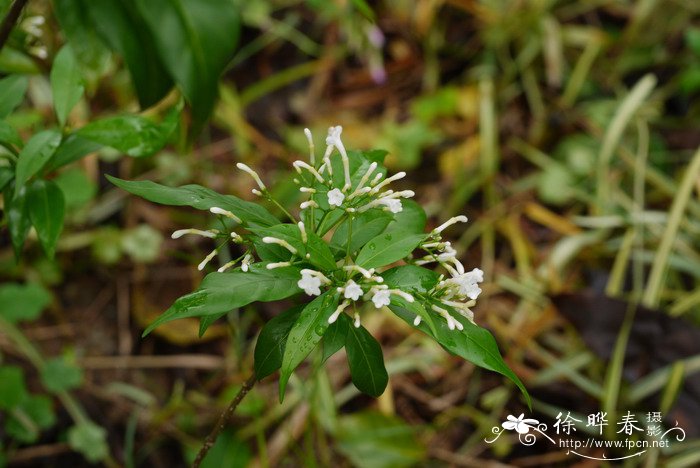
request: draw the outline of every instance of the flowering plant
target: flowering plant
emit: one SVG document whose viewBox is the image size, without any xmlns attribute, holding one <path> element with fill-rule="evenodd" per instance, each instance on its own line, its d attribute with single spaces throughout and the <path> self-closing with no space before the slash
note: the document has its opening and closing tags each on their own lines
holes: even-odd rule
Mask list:
<svg viewBox="0 0 700 468">
<path fill-rule="evenodd" d="M 258 301 L 274 301 L 300 295 L 313 297 L 312 302 L 291 308 L 270 320 L 261 331 L 255 348 L 255 378 L 261 379 L 280 369 L 280 401 L 292 372 L 322 342 L 323 361 L 345 346 L 353 384 L 361 391 L 375 397 L 383 393 L 388 381 L 381 346 L 361 324 L 361 316 L 385 308 L 436 340 L 443 348 L 484 368 L 499 372 L 513 381 L 530 401 L 521 381 L 504 363 L 492 334 L 475 324 L 471 309 L 479 295 L 484 273 L 477 268 L 467 272 L 449 242 L 442 241 L 442 232 L 453 224 L 467 221 L 466 216 L 457 216 L 426 233 L 426 213 L 412 198 L 413 190 L 393 191 L 389 184 L 407 175 L 403 172 L 387 177 L 383 162 L 385 151 L 346 151 L 340 138 L 342 127 L 330 127 L 323 156 L 317 160 L 310 130 L 305 130 L 310 150 L 310 161 L 294 161 L 300 193 L 305 195 L 297 216 L 286 211 L 273 197 L 257 173 L 240 162 L 237 167 L 251 175 L 258 186 L 252 192 L 278 206 L 290 220 L 283 223 L 262 206 L 192 184 L 174 189 L 148 181 L 126 181 L 110 177 L 113 184 L 153 202 L 204 209 L 221 218 L 223 230 L 184 229 L 174 232 L 172 238 L 196 234 L 217 241 L 218 245 L 198 266 L 203 271 L 220 250 L 232 245 L 238 256 L 206 276 L 197 290 L 180 298 L 144 331 L 145 335 L 164 322 L 187 317 L 200 317 L 200 335 L 210 324 L 231 310 Z M 440 266 L 442 273 L 425 268 L 432 263 Z"/>
</svg>

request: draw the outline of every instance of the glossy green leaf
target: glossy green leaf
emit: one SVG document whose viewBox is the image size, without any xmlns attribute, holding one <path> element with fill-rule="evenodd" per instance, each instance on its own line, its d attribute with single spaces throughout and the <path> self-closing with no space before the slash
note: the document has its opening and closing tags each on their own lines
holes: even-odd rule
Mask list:
<svg viewBox="0 0 700 468">
<path fill-rule="evenodd" d="M 303 242 L 300 229 L 296 224 L 279 224 L 268 228 L 260 229 L 252 229 L 252 231 L 261 237 L 273 237 L 281 239 L 287 242 L 297 250 L 297 254 L 312 264 L 323 270 L 335 270 L 337 267 L 334 257 L 325 241 L 309 229 L 306 229 L 307 237 L 307 243 Z M 308 253 L 309 258 L 305 259 Z"/>
<path fill-rule="evenodd" d="M 180 87 L 191 106 L 196 129 L 211 115 L 218 92 L 218 80 L 232 56 L 238 38 L 239 26 L 239 8 L 233 0 L 136 0 L 136 4 L 149 28 L 159 55 L 165 67 Z"/>
<path fill-rule="evenodd" d="M 428 312 L 425 307 L 423 302 L 419 299 L 414 300 L 414 302 L 409 302 L 400 296 L 396 295 L 391 295 L 391 306 L 400 307 L 412 313 L 414 320 L 416 316 L 420 316 L 422 320 L 429 328 L 433 335 L 437 335 L 438 331 L 434 322 L 441 319 L 434 320 L 432 311 Z"/>
<path fill-rule="evenodd" d="M 338 305 L 338 295 L 329 291 L 316 298 L 304 308 L 290 332 L 283 357 L 279 386 L 280 403 L 283 399 L 288 381 L 292 373 L 317 345 L 329 326 L 328 319 Z"/>
<path fill-rule="evenodd" d="M 431 270 L 419 266 L 411 265 L 403 265 L 395 267 L 383 272 L 384 283 L 393 289 L 399 289 L 411 293 L 425 293 L 435 287 L 439 281 L 439 274 Z"/>
<path fill-rule="evenodd" d="M 348 330 L 345 344 L 352 382 L 360 391 L 374 397 L 380 396 L 384 391 L 388 383 L 388 374 L 385 367 L 381 346 L 373 336 L 362 326 L 357 328 L 351 325 Z"/>
<path fill-rule="evenodd" d="M 109 456 L 109 447 L 107 443 L 107 431 L 103 428 L 88 420 L 89 421 L 80 422 L 70 428 L 68 432 L 68 444 L 74 450 L 82 454 L 89 462 L 94 463 L 104 460 Z"/>
<path fill-rule="evenodd" d="M 198 317 L 221 314 L 257 301 L 265 302 L 279 300 L 294 295 L 300 291 L 297 285 L 300 275 L 298 268 L 289 267 L 267 270 L 264 265 L 253 265 L 249 272 L 244 272 L 239 269 L 224 273 L 211 273 L 206 276 L 197 290 L 176 300 L 174 304 L 148 327 L 143 334 L 145 336 L 158 326 L 169 321 L 189 317 Z"/>
<path fill-rule="evenodd" d="M 349 415 L 345 415 L 340 418 L 337 436 L 338 448 L 355 466 L 365 468 L 398 468 L 418 466 L 428 466 L 423 461 L 427 452 L 416 436 L 416 427 L 410 426 L 398 417 L 386 415 L 375 411 L 364 411 Z"/>
<path fill-rule="evenodd" d="M 61 134 L 54 130 L 46 130 L 33 135 L 19 154 L 16 169 L 15 184 L 15 197 L 28 180 L 40 171 L 53 155 L 61 141 Z"/>
<path fill-rule="evenodd" d="M 201 210 L 208 210 L 212 207 L 219 207 L 230 211 L 247 223 L 260 226 L 269 226 L 278 224 L 279 220 L 258 204 L 245 201 L 231 195 L 223 195 L 206 188 L 196 185 L 187 185 L 180 187 L 169 187 L 150 181 L 127 181 L 115 178 L 107 175 L 108 180 L 117 186 L 131 193 L 142 197 L 150 201 L 166 205 L 181 206 L 189 206 Z"/>
<path fill-rule="evenodd" d="M 142 108 L 150 107 L 162 99 L 173 86 L 173 82 L 165 68 L 154 43 L 154 39 L 135 5 L 133 0 L 84 0 L 83 4 L 97 32 L 111 48 L 122 56 L 129 70 L 135 90 Z"/>
<path fill-rule="evenodd" d="M 49 359 L 41 370 L 41 378 L 43 386 L 50 392 L 54 393 L 58 393 L 76 388 L 80 386 L 83 380 L 83 375 L 82 370 L 64 356 Z"/>
<path fill-rule="evenodd" d="M 6 121 L 0 120 L 0 144 L 1 144 L 7 147 L 13 147 L 20 148 L 23 146 L 23 142 L 17 131 L 8 123 Z"/>
<path fill-rule="evenodd" d="M 405 235 L 398 232 L 392 233 L 384 233 L 370 240 L 360 251 L 355 262 L 366 269 L 375 268 L 387 265 L 402 259 L 409 255 L 421 242 L 427 236 L 423 234 Z"/>
<path fill-rule="evenodd" d="M 0 286 L 0 317 L 8 322 L 13 323 L 23 320 L 31 321 L 39 317 L 41 313 L 51 302 L 51 296 L 43 287 L 35 283 L 19 284 L 7 283 Z"/>
<path fill-rule="evenodd" d="M 427 217 L 424 210 L 419 204 L 412 200 L 404 200 L 401 201 L 403 207 L 402 211 L 394 215 L 394 221 L 389 224 L 385 231 L 387 233 L 397 232 L 403 234 L 419 234 L 424 232 L 427 220 Z"/>
<path fill-rule="evenodd" d="M 4 189 L 5 216 L 11 241 L 16 259 L 19 259 L 23 247 L 28 233 L 31 226 L 27 205 L 27 188 L 23 185 L 14 197 L 12 195 L 14 191 L 12 183 Z"/>
<path fill-rule="evenodd" d="M 341 223 L 333 234 L 331 241 L 331 248 L 335 251 L 344 254 L 348 249 L 351 254 L 358 251 L 362 247 L 370 240 L 382 233 L 393 219 L 393 217 L 390 213 L 379 210 L 369 210 L 353 217 Z M 348 236 L 350 235 L 349 250 L 348 247 Z"/>
<path fill-rule="evenodd" d="M 53 96 L 54 107 L 59 124 L 63 127 L 70 112 L 80 99 L 84 91 L 83 81 L 79 66 L 76 60 L 70 45 L 64 45 L 55 58 L 50 74 L 50 78 Z"/>
<path fill-rule="evenodd" d="M 28 80 L 26 76 L 18 75 L 11 75 L 0 80 L 0 119 L 6 118 L 24 99 L 28 84 Z"/>
<path fill-rule="evenodd" d="M 163 148 L 167 143 L 170 136 L 177 126 L 177 119 L 173 118 L 177 111 L 171 111 L 170 116 L 166 117 L 161 124 L 157 124 L 151 120 L 137 115 L 125 115 L 92 121 L 75 132 L 80 137 L 116 149 L 134 157 L 142 157 L 151 155 Z"/>
<path fill-rule="evenodd" d="M 98 150 L 103 146 L 98 143 L 82 138 L 75 134 L 71 134 L 64 138 L 52 157 L 46 165 L 45 170 L 49 172 L 76 161 L 93 152 Z"/>
<path fill-rule="evenodd" d="M 23 371 L 20 367 L 12 366 L 0 366 L 0 409 L 8 410 L 20 405 L 27 396 L 27 391 L 25 383 Z"/>
<path fill-rule="evenodd" d="M 440 319 L 434 321 L 436 332 L 432 331 L 424 322 L 417 327 L 422 331 L 435 339 L 440 345 L 453 354 L 460 356 L 478 366 L 502 374 L 516 384 L 526 399 L 528 406 L 531 406 L 530 396 L 521 381 L 506 364 L 503 359 L 494 338 L 488 330 L 477 326 L 456 312 L 450 314 L 464 326 L 463 331 L 449 329 L 445 321 Z M 403 320 L 412 326 L 415 315 L 403 308 L 391 305 L 390 309 Z"/>
<path fill-rule="evenodd" d="M 42 246 L 48 257 L 53 257 L 58 239 L 62 230 L 65 211 L 65 201 L 63 193 L 59 187 L 53 181 L 41 180 L 36 180 L 28 186 L 27 193 L 27 210 L 29 217 L 37 232 L 38 237 Z"/>
<path fill-rule="evenodd" d="M 285 311 L 268 321 L 262 329 L 256 343 L 254 355 L 254 365 L 256 378 L 260 380 L 270 375 L 281 367 L 285 348 L 290 331 L 292 327 L 299 317 L 304 305 L 293 307 Z"/>
<path fill-rule="evenodd" d="M 337 321 L 332 324 L 330 324 L 323 337 L 323 351 L 322 362 L 324 362 L 337 352 L 341 350 L 345 345 L 349 328 L 352 326 L 350 319 L 346 314 L 340 314 Z"/>
</svg>

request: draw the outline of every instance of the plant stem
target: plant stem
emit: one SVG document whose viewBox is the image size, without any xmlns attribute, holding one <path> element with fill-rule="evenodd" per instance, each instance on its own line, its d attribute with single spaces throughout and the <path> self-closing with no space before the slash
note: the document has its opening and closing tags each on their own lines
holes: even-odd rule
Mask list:
<svg viewBox="0 0 700 468">
<path fill-rule="evenodd" d="M 12 5 L 10 9 L 0 25 L 0 50 L 3 48 L 23 9 L 29 0 L 16 0 Z"/>
<path fill-rule="evenodd" d="M 227 408 L 221 415 L 217 423 L 205 440 L 203 446 L 199 451 L 193 463 L 193 468 L 198 468 L 201 464 L 208 452 L 213 446 L 221 433 L 229 423 L 233 416 L 235 411 L 240 403 L 253 387 L 256 382 L 256 377 L 254 372 L 249 379 L 245 381 L 242 387 Z"/>
</svg>

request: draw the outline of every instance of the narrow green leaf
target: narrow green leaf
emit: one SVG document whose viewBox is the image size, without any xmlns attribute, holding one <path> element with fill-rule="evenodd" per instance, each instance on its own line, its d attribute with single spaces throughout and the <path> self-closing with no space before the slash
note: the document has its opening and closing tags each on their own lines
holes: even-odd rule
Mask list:
<svg viewBox="0 0 700 468">
<path fill-rule="evenodd" d="M 426 334 L 433 337 L 446 350 L 467 360 L 480 367 L 497 372 L 511 380 L 521 391 L 527 402 L 528 406 L 532 406 L 530 397 L 525 387 L 518 377 L 504 362 L 494 338 L 488 330 L 477 326 L 456 312 L 451 315 L 464 326 L 464 331 L 450 330 L 444 320 L 435 320 L 436 333 L 434 332 L 422 322 L 418 327 Z M 403 320 L 413 326 L 414 315 L 403 308 L 391 305 L 390 309 Z"/>
<path fill-rule="evenodd" d="M 11 75 L 0 80 L 0 119 L 5 119 L 24 99 L 28 84 L 28 80 L 26 76 L 18 75 Z"/>
<path fill-rule="evenodd" d="M 55 247 L 61 232 L 63 225 L 65 210 L 65 201 L 63 193 L 60 189 L 53 181 L 41 180 L 36 180 L 28 186 L 27 197 L 27 209 L 30 219 L 36 230 L 40 241 L 44 250 L 48 257 L 53 257 L 55 252 Z"/>
<path fill-rule="evenodd" d="M 55 58 L 50 74 L 50 78 L 53 96 L 54 107 L 60 126 L 63 127 L 70 112 L 77 103 L 83 94 L 84 90 L 83 82 L 79 67 L 72 50 L 69 45 L 64 45 Z"/>
<path fill-rule="evenodd" d="M 439 281 L 439 274 L 431 270 L 419 266 L 411 265 L 402 265 L 390 269 L 381 273 L 385 283 L 392 289 L 399 289 L 411 293 L 426 293 L 436 286 Z"/>
<path fill-rule="evenodd" d="M 247 223 L 260 226 L 269 226 L 278 224 L 279 220 L 258 204 L 245 201 L 231 195 L 222 195 L 198 185 L 187 185 L 180 187 L 169 187 L 150 181 L 126 181 L 106 175 L 107 179 L 115 185 L 131 193 L 142 197 L 150 201 L 166 205 L 181 206 L 189 206 L 201 210 L 208 210 L 212 207 L 219 207 L 230 211 Z"/>
<path fill-rule="evenodd" d="M 338 320 L 329 326 L 323 337 L 323 351 L 322 362 L 324 362 L 333 355 L 345 346 L 347 334 L 350 327 L 351 326 L 350 319 L 346 314 L 341 314 L 338 318 Z"/>
<path fill-rule="evenodd" d="M 309 354 L 317 345 L 329 326 L 328 319 L 338 305 L 338 295 L 329 291 L 316 298 L 304 308 L 290 332 L 283 357 L 279 386 L 279 394 L 280 402 L 283 401 L 287 383 L 293 371 Z"/>
<path fill-rule="evenodd" d="M 17 131 L 8 123 L 6 121 L 0 120 L 0 144 L 1 144 L 9 148 L 13 146 L 17 148 L 21 148 L 23 146 L 23 142 Z"/>
<path fill-rule="evenodd" d="M 35 283 L 19 284 L 8 283 L 0 286 L 0 317 L 11 323 L 15 323 L 22 320 L 30 321 L 38 318 L 43 310 L 48 306 L 51 301 L 51 296 L 43 287 Z"/>
<path fill-rule="evenodd" d="M 370 240 L 360 251 L 355 262 L 366 269 L 375 268 L 390 264 L 406 257 L 415 249 L 426 236 L 423 234 L 405 235 L 397 232 L 395 233 L 384 233 Z"/>
<path fill-rule="evenodd" d="M 285 348 L 290 331 L 295 322 L 297 321 L 304 306 L 303 305 L 293 307 L 276 316 L 266 323 L 262 329 L 256 343 L 254 355 L 254 364 L 256 379 L 261 380 L 270 375 L 281 367 Z"/>
<path fill-rule="evenodd" d="M 192 108 L 195 130 L 209 117 L 218 94 L 218 80 L 232 56 L 238 38 L 239 28 L 239 9 L 232 0 L 136 0 L 136 4 L 154 39 L 153 43 L 165 67 L 180 87 Z"/>
<path fill-rule="evenodd" d="M 334 232 L 331 241 L 331 248 L 340 254 L 344 254 L 348 250 L 351 254 L 358 251 L 362 247 L 370 240 L 382 233 L 394 218 L 390 213 L 378 210 L 369 210 L 342 222 Z M 350 239 L 349 250 L 348 247 L 348 237 L 350 234 Z"/>
<path fill-rule="evenodd" d="M 244 272 L 239 269 L 224 273 L 211 273 L 206 276 L 197 290 L 176 300 L 174 304 L 148 327 L 144 331 L 143 336 L 148 334 L 159 325 L 174 320 L 189 317 L 201 317 L 209 315 L 218 315 L 257 301 L 265 302 L 279 300 L 294 295 L 300 291 L 297 285 L 300 275 L 299 270 L 293 267 L 279 268 L 272 270 L 267 270 L 264 265 L 253 265 L 249 272 Z"/>
<path fill-rule="evenodd" d="M 388 383 L 388 374 L 385 367 L 381 346 L 367 330 L 362 325 L 358 328 L 351 326 L 348 330 L 345 344 L 352 382 L 360 391 L 374 397 L 380 396 L 384 391 Z"/>
<path fill-rule="evenodd" d="M 77 135 L 85 139 L 116 149 L 134 157 L 142 157 L 151 155 L 163 148 L 167 143 L 170 136 L 176 128 L 177 121 L 167 117 L 161 124 L 157 124 L 151 120 L 137 115 L 123 115 L 93 121 L 76 131 Z"/>
<path fill-rule="evenodd" d="M 27 207 L 27 190 L 25 186 L 22 186 L 17 194 L 13 197 L 13 185 L 9 184 L 4 191 L 5 215 L 16 260 L 20 259 L 19 258 L 31 225 Z"/>
<path fill-rule="evenodd" d="M 28 180 L 40 171 L 52 156 L 61 142 L 61 135 L 58 131 L 52 130 L 46 130 L 33 135 L 19 154 L 16 168 L 15 183 L 15 197 Z"/>
</svg>

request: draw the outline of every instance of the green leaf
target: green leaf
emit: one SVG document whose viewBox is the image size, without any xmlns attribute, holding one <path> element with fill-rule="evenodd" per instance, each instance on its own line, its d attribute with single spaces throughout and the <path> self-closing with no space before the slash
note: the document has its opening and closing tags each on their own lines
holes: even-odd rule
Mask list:
<svg viewBox="0 0 700 468">
<path fill-rule="evenodd" d="M 101 119 L 89 123 L 75 132 L 78 136 L 105 146 L 111 147 L 134 157 L 150 156 L 164 147 L 177 125 L 177 120 L 173 118 L 173 110 L 171 110 L 170 116 L 165 118 L 161 124 L 156 124 L 152 120 L 136 115 L 125 115 Z"/>
<path fill-rule="evenodd" d="M 29 217 L 27 204 L 27 190 L 25 186 L 22 186 L 16 195 L 12 198 L 12 183 L 4 189 L 5 216 L 16 260 L 19 259 L 22 249 L 28 233 L 31 226 L 31 222 Z"/>
<path fill-rule="evenodd" d="M 83 81 L 78 64 L 69 45 L 64 45 L 55 58 L 50 74 L 50 78 L 53 96 L 54 107 L 60 126 L 63 127 L 70 112 L 77 103 L 83 94 L 84 90 Z"/>
<path fill-rule="evenodd" d="M 21 404 L 27 396 L 27 390 L 25 384 L 23 371 L 20 367 L 12 366 L 0 366 L 0 409 L 9 410 Z"/>
<path fill-rule="evenodd" d="M 526 399 L 528 406 L 532 406 L 530 397 L 526 389 L 518 377 L 504 362 L 494 338 L 488 330 L 477 326 L 456 312 L 450 312 L 452 316 L 464 326 L 464 331 L 450 330 L 444 320 L 435 320 L 436 333 L 423 323 L 418 326 L 423 332 L 432 337 L 444 348 L 453 354 L 460 356 L 478 366 L 501 374 L 515 383 Z M 403 320 L 412 326 L 414 315 L 403 308 L 391 305 L 390 309 Z M 441 303 L 441 307 L 450 308 Z"/>
<path fill-rule="evenodd" d="M 329 326 L 323 337 L 323 351 L 322 362 L 324 362 L 333 355 L 344 347 L 346 343 L 346 339 L 350 325 L 350 318 L 345 314 L 341 313 L 337 320 Z"/>
<path fill-rule="evenodd" d="M 245 468 L 249 466 L 252 458 L 249 446 L 240 440 L 231 428 L 222 432 L 201 463 L 200 468 Z M 193 452 L 191 461 L 194 461 L 195 453 Z"/>
<path fill-rule="evenodd" d="M 287 383 L 293 371 L 309 354 L 318 344 L 328 327 L 328 319 L 338 305 L 338 295 L 328 291 L 315 299 L 304 308 L 290 332 L 285 349 L 282 362 L 279 389 L 280 402 L 283 401 Z"/>
<path fill-rule="evenodd" d="M 292 327 L 299 317 L 304 305 L 293 307 L 276 316 L 266 323 L 262 329 L 256 343 L 254 355 L 254 364 L 256 379 L 261 380 L 268 376 L 280 368 L 288 336 Z"/>
<path fill-rule="evenodd" d="M 86 173 L 81 167 L 73 167 L 63 171 L 53 180 L 58 186 L 64 194 L 67 210 L 79 208 L 83 206 L 93 199 L 97 193 L 97 185 Z"/>
<path fill-rule="evenodd" d="M 82 454 L 89 462 L 94 463 L 106 459 L 109 455 L 109 447 L 107 443 L 107 433 L 105 429 L 90 421 L 81 422 L 70 428 L 68 432 L 68 444 L 74 450 Z"/>
<path fill-rule="evenodd" d="M 300 275 L 298 268 L 289 267 L 267 270 L 264 265 L 252 265 L 249 272 L 244 272 L 239 269 L 224 273 L 211 273 L 206 276 L 197 290 L 176 300 L 174 304 L 148 327 L 143 334 L 145 336 L 158 326 L 169 321 L 189 317 L 198 317 L 221 314 L 257 301 L 268 302 L 282 299 L 294 295 L 300 291 L 297 285 Z"/>
<path fill-rule="evenodd" d="M 391 306 L 397 306 L 413 313 L 413 316 L 420 316 L 422 320 L 428 327 L 434 336 L 438 334 L 432 312 L 428 312 L 420 300 L 414 300 L 414 302 L 409 302 L 400 296 L 396 295 L 392 295 L 390 300 L 391 302 Z"/>
<path fill-rule="evenodd" d="M 379 210 L 369 210 L 346 220 L 340 224 L 333 234 L 331 241 L 331 247 L 334 251 L 344 254 L 348 248 L 348 235 L 350 234 L 350 240 L 349 251 L 351 254 L 358 251 L 362 247 L 370 240 L 382 233 L 393 219 L 392 214 Z"/>
<path fill-rule="evenodd" d="M 16 408 L 24 417 L 19 419 L 17 412 L 11 412 L 6 422 L 5 427 L 8 435 L 17 441 L 27 444 L 35 443 L 38 439 L 40 434 L 40 429 L 46 429 L 54 425 L 56 420 L 51 399 L 43 395 L 30 395 Z"/>
<path fill-rule="evenodd" d="M 71 362 L 65 357 L 56 357 L 47 361 L 41 371 L 41 378 L 43 386 L 50 392 L 54 393 L 58 393 L 76 388 L 82 384 L 83 378 L 83 374 L 81 369 Z"/>
<path fill-rule="evenodd" d="M 367 330 L 362 325 L 358 328 L 351 326 L 348 330 L 345 344 L 350 371 L 353 384 L 362 392 L 374 397 L 380 396 L 384 391 L 388 383 L 388 374 L 385 367 L 381 346 Z"/>
<path fill-rule="evenodd" d="M 0 119 L 5 119 L 24 99 L 28 84 L 28 80 L 26 76 L 18 75 L 11 75 L 0 80 Z"/>
<path fill-rule="evenodd" d="M 16 197 L 22 187 L 29 179 L 40 171 L 53 155 L 61 141 L 61 136 L 60 132 L 53 130 L 46 130 L 33 135 L 19 154 L 18 159 L 15 178 L 16 182 L 15 189 L 15 195 Z"/>
<path fill-rule="evenodd" d="M 384 233 L 370 240 L 360 251 L 357 257 L 356 262 L 358 265 L 367 269 L 380 267 L 400 260 L 408 256 L 427 236 L 423 234 L 405 235 L 396 231 L 395 233 Z"/>
<path fill-rule="evenodd" d="M 22 320 L 30 321 L 39 317 L 41 313 L 51 302 L 51 296 L 43 287 L 35 283 L 19 284 L 7 283 L 0 286 L 0 317 L 11 323 L 15 323 Z"/>
<path fill-rule="evenodd" d="M 14 178 L 14 170 L 9 167 L 0 167 L 0 191 L 4 191 L 5 189 Z"/>
<path fill-rule="evenodd" d="M 97 34 L 85 3 L 93 0 L 53 0 L 53 11 L 61 27 L 61 32 L 65 35 L 73 50 L 76 59 L 95 77 L 99 76 L 108 66 L 111 54 Z"/>
<path fill-rule="evenodd" d="M 45 167 L 46 171 L 50 172 L 80 159 L 88 154 L 96 151 L 102 147 L 102 145 L 80 137 L 74 133 L 65 137 Z"/>
<path fill-rule="evenodd" d="M 108 180 L 117 186 L 131 193 L 142 197 L 150 201 L 166 205 L 181 206 L 189 206 L 201 210 L 208 210 L 212 207 L 219 207 L 230 211 L 247 223 L 264 227 L 278 224 L 279 220 L 258 204 L 245 201 L 231 195 L 222 195 L 198 185 L 187 185 L 180 187 L 169 187 L 149 181 L 127 181 L 115 178 L 107 175 Z"/>
<path fill-rule="evenodd" d="M 165 68 L 154 43 L 154 39 L 137 9 L 133 0 L 84 0 L 82 7 L 87 11 L 96 30 L 113 50 L 122 55 L 131 75 L 135 90 L 142 108 L 150 107 L 162 99 L 172 87 L 173 82 Z"/>
<path fill-rule="evenodd" d="M 19 148 L 23 147 L 23 142 L 17 131 L 8 123 L 6 121 L 0 120 L 0 144 L 1 144 L 9 148 L 12 146 Z"/>
<path fill-rule="evenodd" d="M 287 242 L 297 250 L 297 254 L 320 269 L 325 271 L 336 270 L 337 266 L 334 257 L 325 241 L 309 229 L 306 229 L 307 235 L 307 243 L 302 242 L 301 233 L 298 226 L 293 224 L 279 224 L 268 228 L 260 229 L 252 229 L 252 231 L 261 237 L 269 236 L 281 239 Z M 310 256 L 306 259 L 306 254 Z"/>
<path fill-rule="evenodd" d="M 439 274 L 431 270 L 419 266 L 411 265 L 404 265 L 395 267 L 383 272 L 382 276 L 386 285 L 393 289 L 400 289 L 409 293 L 426 293 L 436 286 L 439 281 Z"/>
<path fill-rule="evenodd" d="M 239 9 L 234 1 L 228 0 L 135 0 L 137 5 L 154 39 L 154 44 L 164 65 L 179 86 L 192 107 L 195 132 L 212 112 L 218 93 L 218 80 L 232 56 L 238 38 L 239 26 Z"/>
<path fill-rule="evenodd" d="M 405 199 L 401 201 L 403 207 L 402 211 L 394 215 L 394 221 L 390 223 L 384 233 L 388 233 L 397 232 L 403 234 L 419 234 L 424 232 L 427 220 L 427 217 L 422 207 L 416 202 L 412 200 L 407 200 Z"/>
<path fill-rule="evenodd" d="M 64 216 L 65 212 L 65 201 L 64 196 L 61 190 L 53 181 L 41 180 L 36 180 L 28 186 L 27 193 L 27 209 L 30 219 L 36 230 L 41 244 L 48 257 L 53 257 L 55 252 L 55 247 L 63 227 Z"/>
<path fill-rule="evenodd" d="M 425 459 L 426 450 L 416 437 L 416 428 L 410 426 L 397 417 L 387 415 L 374 411 L 364 411 L 349 415 L 342 416 L 339 420 L 339 429 L 337 434 L 338 448 L 356 466 L 364 468 L 398 468 L 418 466 L 427 466 L 420 463 Z"/>
</svg>

